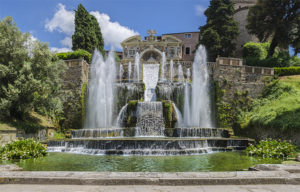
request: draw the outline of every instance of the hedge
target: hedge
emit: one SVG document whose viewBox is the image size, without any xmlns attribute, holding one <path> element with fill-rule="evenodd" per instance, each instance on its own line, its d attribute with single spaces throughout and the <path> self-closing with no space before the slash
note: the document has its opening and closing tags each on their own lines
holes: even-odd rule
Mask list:
<svg viewBox="0 0 300 192">
<path fill-rule="evenodd" d="M 283 76 L 296 75 L 300 75 L 300 67 L 275 67 L 274 70 L 275 70 L 275 74 L 279 76 Z"/>
<path fill-rule="evenodd" d="M 64 60 L 72 59 L 76 59 L 83 58 L 89 63 L 91 62 L 92 54 L 84 50 L 80 49 L 77 50 L 72 52 L 57 53 L 56 56 L 61 59 Z"/>
<path fill-rule="evenodd" d="M 259 59 L 265 59 L 267 57 L 268 51 L 270 44 L 269 42 L 265 43 L 247 42 L 243 47 L 243 57 L 245 58 L 249 57 L 253 57 Z"/>
</svg>

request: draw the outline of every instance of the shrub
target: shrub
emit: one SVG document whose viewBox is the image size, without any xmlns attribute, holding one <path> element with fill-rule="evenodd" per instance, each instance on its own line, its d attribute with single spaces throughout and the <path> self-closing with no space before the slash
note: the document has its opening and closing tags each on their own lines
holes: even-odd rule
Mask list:
<svg viewBox="0 0 300 192">
<path fill-rule="evenodd" d="M 268 51 L 270 44 L 269 42 L 265 43 L 261 43 L 249 42 L 245 44 L 243 48 L 243 57 L 247 58 L 248 57 L 256 58 L 261 59 L 265 59 L 267 57 Z"/>
<path fill-rule="evenodd" d="M 26 159 L 33 158 L 42 157 L 47 155 L 46 147 L 44 146 L 39 142 L 33 139 L 21 139 L 23 140 L 19 140 L 11 142 L 2 147 L 0 147 L 0 159 L 8 160 L 13 159 Z"/>
<path fill-rule="evenodd" d="M 300 75 L 300 67 L 276 67 L 275 69 L 274 67 L 275 73 L 276 75 L 281 76 L 299 75 Z"/>
<path fill-rule="evenodd" d="M 262 140 L 256 145 L 254 145 L 250 144 L 250 145 L 246 150 L 247 154 L 252 155 L 265 157 L 276 158 L 286 158 L 291 156 L 295 154 L 296 152 L 297 147 L 293 145 L 290 142 L 278 140 L 269 139 L 265 139 L 267 140 Z"/>
<path fill-rule="evenodd" d="M 58 58 L 63 59 L 61 60 L 76 59 L 82 58 L 84 59 L 89 63 L 91 62 L 92 54 L 84 50 L 80 49 L 77 50 L 72 52 L 56 53 L 58 54 L 56 54 Z"/>
</svg>

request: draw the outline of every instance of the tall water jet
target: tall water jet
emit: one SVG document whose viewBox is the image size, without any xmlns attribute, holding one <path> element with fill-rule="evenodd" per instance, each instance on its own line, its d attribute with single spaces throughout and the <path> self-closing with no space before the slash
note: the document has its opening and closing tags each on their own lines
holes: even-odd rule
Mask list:
<svg viewBox="0 0 300 192">
<path fill-rule="evenodd" d="M 197 50 L 195 56 L 195 58 L 193 64 L 192 90 L 191 111 L 191 126 L 201 127 L 206 128 L 212 128 L 211 111 L 209 91 L 209 76 L 207 66 L 207 56 L 206 51 L 204 46 L 200 45 Z"/>
<path fill-rule="evenodd" d="M 155 89 L 158 81 L 159 65 L 160 64 L 145 64 L 147 65 L 143 65 L 143 80 L 145 84 L 144 100 L 147 102 L 154 101 L 156 101 L 156 96 Z"/>
<path fill-rule="evenodd" d="M 183 124 L 183 120 L 182 115 L 180 111 L 176 106 L 175 103 L 172 103 L 174 109 L 176 114 L 177 120 L 176 127 L 181 127 Z"/>
<path fill-rule="evenodd" d="M 90 67 L 90 77 L 88 90 L 87 111 L 86 119 L 85 124 L 85 128 L 103 128 L 112 127 L 113 100 L 113 92 L 114 82 L 116 78 L 116 68 L 115 61 L 114 52 L 110 52 L 106 61 L 98 50 L 95 50 L 93 56 L 92 61 Z"/>
<path fill-rule="evenodd" d="M 191 111 L 190 94 L 190 88 L 189 84 L 190 78 L 190 69 L 187 69 L 187 76 L 185 84 L 184 93 L 184 105 L 183 120 L 183 124 L 186 126 L 191 126 Z"/>
<path fill-rule="evenodd" d="M 127 76 L 128 80 L 129 81 L 130 81 L 132 70 L 132 64 L 133 63 L 129 62 L 128 67 L 128 78 Z"/>
<path fill-rule="evenodd" d="M 119 77 L 120 83 L 122 81 L 123 77 L 124 69 L 123 71 L 123 66 L 124 65 L 120 64 L 119 73 Z"/>
<path fill-rule="evenodd" d="M 140 57 L 138 52 L 137 51 L 135 55 L 135 59 L 134 74 L 134 80 L 138 82 L 140 81 Z"/>
<path fill-rule="evenodd" d="M 165 72 L 166 58 L 165 52 L 163 52 L 162 55 L 162 59 L 161 63 L 162 61 L 161 66 L 161 81 L 164 81 L 165 79 Z"/>
<path fill-rule="evenodd" d="M 173 66 L 174 64 L 172 59 L 170 62 L 170 70 L 169 68 L 170 72 L 170 81 L 173 82 Z"/>
<path fill-rule="evenodd" d="M 184 82 L 184 76 L 182 66 L 179 62 L 178 67 L 178 81 L 182 82 L 183 80 Z"/>
</svg>

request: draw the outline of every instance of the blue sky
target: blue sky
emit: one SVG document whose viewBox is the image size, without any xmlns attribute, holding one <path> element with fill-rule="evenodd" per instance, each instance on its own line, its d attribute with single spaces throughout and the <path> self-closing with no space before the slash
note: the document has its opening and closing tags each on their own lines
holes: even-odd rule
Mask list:
<svg viewBox="0 0 300 192">
<path fill-rule="evenodd" d="M 2 19 L 6 16 L 12 16 L 22 32 L 30 32 L 36 38 L 44 42 L 49 42 L 50 47 L 54 50 L 60 50 L 69 49 L 71 45 L 70 39 L 74 30 L 74 24 L 73 20 L 74 14 L 73 10 L 75 10 L 80 2 L 87 10 L 95 15 L 100 24 L 106 45 L 106 48 L 115 47 L 116 49 L 120 48 L 118 44 L 127 37 L 132 35 L 139 34 L 145 37 L 147 29 L 156 29 L 159 34 L 194 31 L 198 31 L 198 27 L 206 23 L 206 19 L 202 12 L 209 6 L 209 0 L 59 0 L 0 0 L 0 18 Z"/>
</svg>

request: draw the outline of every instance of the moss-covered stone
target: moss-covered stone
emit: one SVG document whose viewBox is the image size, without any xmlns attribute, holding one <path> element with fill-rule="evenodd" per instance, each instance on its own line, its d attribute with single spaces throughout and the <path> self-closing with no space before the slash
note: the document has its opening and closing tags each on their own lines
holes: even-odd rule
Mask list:
<svg viewBox="0 0 300 192">
<path fill-rule="evenodd" d="M 162 100 L 163 108 L 163 113 L 165 128 L 174 128 L 176 123 L 177 123 L 177 119 L 175 110 L 173 106 L 172 101 L 164 100 L 163 102 Z"/>
</svg>

